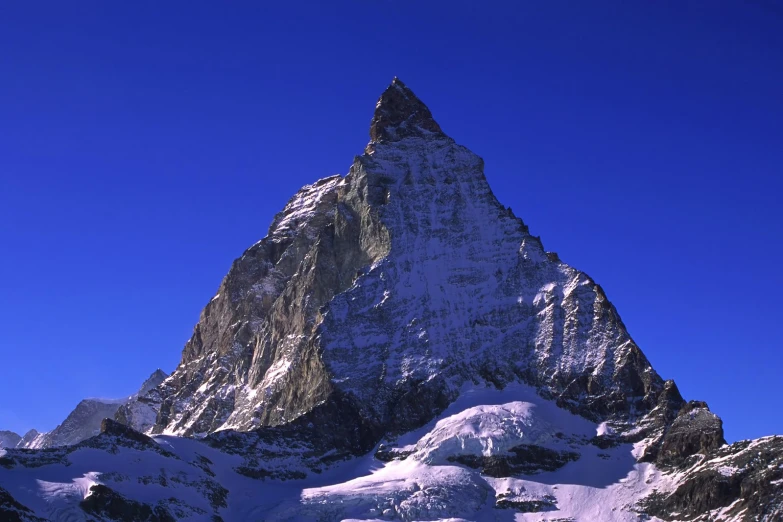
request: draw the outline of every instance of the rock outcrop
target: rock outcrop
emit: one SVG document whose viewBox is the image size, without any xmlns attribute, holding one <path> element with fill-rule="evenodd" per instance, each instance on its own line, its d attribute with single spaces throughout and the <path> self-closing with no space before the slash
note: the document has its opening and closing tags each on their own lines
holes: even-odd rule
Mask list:
<svg viewBox="0 0 783 522">
<path fill-rule="evenodd" d="M 690 401 L 679 412 L 678 416 L 668 428 L 662 442 L 662 446 L 656 462 L 665 465 L 679 465 L 688 457 L 698 454 L 706 455 L 726 444 L 723 434 L 722 421 L 718 416 L 711 412 L 703 401 Z"/>
</svg>

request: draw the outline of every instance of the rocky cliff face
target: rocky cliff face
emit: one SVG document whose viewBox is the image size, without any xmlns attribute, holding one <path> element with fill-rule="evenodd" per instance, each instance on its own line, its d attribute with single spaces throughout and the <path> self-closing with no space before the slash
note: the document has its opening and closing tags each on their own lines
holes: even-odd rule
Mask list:
<svg viewBox="0 0 783 522">
<path fill-rule="evenodd" d="M 396 78 L 378 100 L 370 129 L 370 143 L 344 176 L 331 176 L 301 189 L 274 219 L 266 236 L 237 259 L 203 312 L 173 374 L 119 408 L 98 437 L 51 452 L 9 451 L 0 457 L 0 486 L 12 495 L 14 513 L 108 519 L 287 520 L 487 520 L 504 519 L 633 521 L 638 520 L 779 520 L 783 513 L 780 437 L 725 445 L 721 420 L 700 401 L 685 402 L 674 383 L 660 378 L 631 337 L 604 292 L 591 278 L 548 252 L 522 221 L 496 200 L 483 173 L 483 160 L 448 137 L 413 92 Z M 33 482 L 49 484 L 52 493 L 37 493 Z M 70 486 L 62 486 L 62 476 L 74 477 Z"/>
</svg>

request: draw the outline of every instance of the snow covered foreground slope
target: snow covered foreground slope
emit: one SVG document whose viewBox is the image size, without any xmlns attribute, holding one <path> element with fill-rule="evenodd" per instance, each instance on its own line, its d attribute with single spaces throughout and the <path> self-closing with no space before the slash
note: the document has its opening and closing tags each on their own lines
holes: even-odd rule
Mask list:
<svg viewBox="0 0 783 522">
<path fill-rule="evenodd" d="M 10 495 L 15 501 L 0 504 L 0 520 L 64 520 L 260 520 L 265 521 L 412 520 L 541 521 L 780 520 L 780 491 L 771 495 L 779 504 L 766 506 L 767 516 L 746 512 L 748 504 L 743 500 L 700 513 L 696 519 L 689 495 L 675 512 L 663 508 L 666 498 L 675 498 L 694 476 L 711 473 L 718 477 L 759 476 L 752 460 L 778 455 L 768 463 L 779 470 L 770 487 L 783 483 L 783 437 L 744 442 L 722 448 L 720 453 L 710 457 L 699 456 L 675 470 L 636 461 L 642 444 L 619 443 L 606 436 L 609 428 L 562 410 L 555 403 L 541 398 L 533 387 L 513 383 L 501 391 L 491 386 L 467 386 L 458 399 L 425 426 L 379 445 L 369 454 L 333 465 L 322 472 L 283 481 L 253 476 L 246 465 L 253 459 L 261 459 L 270 448 L 251 438 L 238 454 L 211 441 L 161 435 L 150 438 L 107 419 L 103 434 L 74 446 L 43 451 L 10 450 L 0 455 L 0 499 Z M 290 448 L 291 470 L 301 469 L 296 448 Z"/>
<path fill-rule="evenodd" d="M 773 437 L 726 446 L 720 420 L 701 402 L 684 402 L 674 383 L 660 378 L 631 338 L 602 289 L 586 275 L 564 263 L 495 198 L 484 176 L 482 160 L 444 134 L 422 102 L 396 78 L 378 101 L 370 129 L 371 142 L 344 177 L 326 178 L 300 190 L 273 222 L 267 235 L 236 260 L 215 296 L 205 308 L 175 372 L 159 386 L 122 407 L 99 436 L 69 447 L 45 451 L 8 450 L 0 460 L 0 519 L 129 520 L 780 520 L 783 439 Z"/>
</svg>

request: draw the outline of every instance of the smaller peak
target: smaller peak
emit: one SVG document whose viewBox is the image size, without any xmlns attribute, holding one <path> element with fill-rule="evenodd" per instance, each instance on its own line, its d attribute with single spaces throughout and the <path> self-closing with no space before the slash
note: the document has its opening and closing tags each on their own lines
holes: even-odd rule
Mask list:
<svg viewBox="0 0 783 522">
<path fill-rule="evenodd" d="M 135 396 L 142 397 L 162 383 L 168 376 L 167 373 L 158 368 L 143 382 L 141 387 Z"/>
<path fill-rule="evenodd" d="M 446 137 L 427 107 L 396 75 L 391 83 L 381 95 L 377 102 L 370 129 L 371 143 L 375 143 L 397 141 L 409 137 Z"/>
</svg>

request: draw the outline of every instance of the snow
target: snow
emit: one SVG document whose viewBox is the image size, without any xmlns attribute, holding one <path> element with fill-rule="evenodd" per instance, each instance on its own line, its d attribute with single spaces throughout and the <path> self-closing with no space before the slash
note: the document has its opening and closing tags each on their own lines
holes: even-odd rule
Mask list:
<svg viewBox="0 0 783 522">
<path fill-rule="evenodd" d="M 70 497 L 75 497 L 81 499 L 86 498 L 89 494 L 89 488 L 93 485 L 99 483 L 97 479 L 99 473 L 95 472 L 87 472 L 82 477 L 74 478 L 70 484 L 62 482 L 50 482 L 38 479 L 37 482 L 39 489 L 43 496 L 47 497 L 50 502 L 54 500 L 61 500 L 66 501 Z"/>
<path fill-rule="evenodd" d="M 291 366 L 291 361 L 285 358 L 281 358 L 272 365 L 267 371 L 264 379 L 265 383 L 269 384 L 273 383 L 285 375 L 287 371 Z"/>
<path fill-rule="evenodd" d="M 616 434 L 616 432 L 607 422 L 603 422 L 598 425 L 596 432 L 596 436 L 611 436 Z"/>
<path fill-rule="evenodd" d="M 224 453 L 199 441 L 173 436 L 155 436 L 154 441 L 174 458 L 157 452 L 121 447 L 111 452 L 94 448 L 80 448 L 66 455 L 64 462 L 10 470 L 0 467 L 0 485 L 42 517 L 86 520 L 77 503 L 87 495 L 92 484 L 103 483 L 123 496 L 153 505 L 161 501 L 182 510 L 184 519 L 208 521 L 214 512 L 227 521 L 253 519 L 270 521 L 349 520 L 502 520 L 535 521 L 564 519 L 627 522 L 640 520 L 632 506 L 654 489 L 670 489 L 672 481 L 651 464 L 636 464 L 628 444 L 603 451 L 587 442 L 600 426 L 561 409 L 526 385 L 512 384 L 502 390 L 482 385 L 464 385 L 458 398 L 442 414 L 424 427 L 383 443 L 389 448 L 414 452 L 408 458 L 385 463 L 375 459 L 371 453 L 301 480 L 283 481 L 250 479 L 236 472 L 243 456 Z M 501 455 L 518 444 L 537 444 L 579 452 L 580 458 L 554 471 L 507 478 L 494 478 L 448 460 L 449 455 Z M 494 507 L 497 498 L 518 501 L 554 502 L 548 511 L 528 514 Z M 217 484 L 229 490 L 228 506 L 215 511 L 209 501 L 209 484 Z M 204 458 L 210 460 L 210 474 L 194 464 Z"/>
<path fill-rule="evenodd" d="M 331 177 L 320 180 L 314 184 L 303 187 L 289 202 L 273 225 L 274 230 L 278 234 L 282 234 L 294 229 L 313 215 L 322 199 L 325 195 L 333 191 L 335 186 L 339 184 L 343 179 L 339 174 Z"/>
<path fill-rule="evenodd" d="M 731 466 L 720 466 L 716 469 L 721 475 L 729 477 L 732 476 L 740 471 L 738 468 Z"/>
<path fill-rule="evenodd" d="M 402 436 L 389 445 L 400 450 L 414 450 L 414 454 L 402 461 L 394 461 L 371 470 L 369 474 L 326 486 L 304 488 L 299 503 L 283 503 L 271 512 L 273 516 L 268 520 L 285 520 L 295 512 L 303 517 L 290 520 L 302 520 L 332 512 L 337 520 L 374 520 L 378 518 L 408 520 L 561 520 L 565 519 L 627 522 L 641 520 L 633 508 L 636 502 L 657 488 L 667 488 L 667 481 L 652 464 L 637 464 L 631 455 L 631 445 L 604 450 L 582 443 L 574 445 L 582 454 L 581 458 L 554 472 L 546 472 L 526 478 L 492 478 L 465 467 L 450 465 L 442 458 L 449 453 L 500 454 L 507 447 L 530 437 L 529 442 L 551 442 L 556 432 L 565 433 L 574 440 L 595 433 L 599 426 L 562 410 L 552 403 L 538 397 L 533 389 L 522 385 L 515 385 L 503 390 L 481 387 L 463 389 L 461 397 L 430 425 Z M 499 510 L 494 507 L 496 497 L 527 501 L 553 499 L 556 506 L 549 511 L 536 513 L 516 513 L 512 510 Z M 507 402 L 511 398 L 527 399 Z"/>
<path fill-rule="evenodd" d="M 486 405 L 474 407 L 439 421 L 434 430 L 421 439 L 416 446 L 416 458 L 428 463 L 445 463 L 447 457 L 457 455 L 472 455 L 491 456 L 505 453 L 513 447 L 523 444 L 545 444 L 551 442 L 555 431 L 548 423 L 537 421 L 532 412 L 535 408 L 534 404 L 526 402 L 516 401 L 501 405 Z"/>
</svg>

